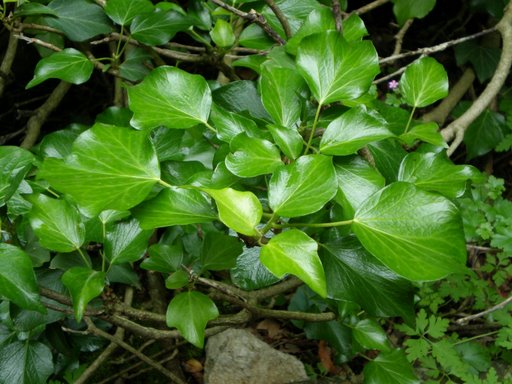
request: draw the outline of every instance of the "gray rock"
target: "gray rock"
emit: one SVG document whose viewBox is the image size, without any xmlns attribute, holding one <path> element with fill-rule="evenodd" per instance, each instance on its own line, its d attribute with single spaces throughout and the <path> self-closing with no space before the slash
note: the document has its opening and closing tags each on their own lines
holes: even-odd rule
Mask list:
<svg viewBox="0 0 512 384">
<path fill-rule="evenodd" d="M 246 330 L 240 329 L 230 329 L 209 338 L 206 346 L 205 379 L 205 384 L 284 384 L 303 381 L 308 379 L 303 364 L 295 357 L 276 350 L 271 347 Z"/>
</svg>

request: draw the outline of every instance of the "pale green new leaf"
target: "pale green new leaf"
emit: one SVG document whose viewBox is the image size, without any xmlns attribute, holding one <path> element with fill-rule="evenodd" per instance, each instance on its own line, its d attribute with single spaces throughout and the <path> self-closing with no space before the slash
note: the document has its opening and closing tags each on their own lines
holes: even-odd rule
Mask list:
<svg viewBox="0 0 512 384">
<path fill-rule="evenodd" d="M 32 167 L 34 156 L 28 151 L 19 147 L 13 146 L 0 146 L 0 206 L 3 206 L 11 197 L 16 191 L 25 176 Z"/>
<path fill-rule="evenodd" d="M 204 339 L 205 329 L 208 322 L 218 317 L 219 313 L 215 304 L 208 296 L 196 291 L 190 291 L 176 295 L 169 304 L 166 315 L 166 322 L 169 327 L 176 327 L 182 336 L 190 343 L 199 348 L 203 348 L 204 344 Z"/>
<path fill-rule="evenodd" d="M 68 48 L 57 52 L 40 60 L 37 64 L 35 69 L 34 78 L 26 85 L 26 89 L 32 88 L 48 79 L 59 79 L 74 84 L 81 84 L 86 82 L 90 77 L 94 68 L 93 63 L 82 53 L 72 48 Z"/>
<path fill-rule="evenodd" d="M 61 252 L 70 252 L 79 248 L 83 244 L 85 237 L 85 227 L 76 208 L 72 207 L 67 201 L 54 199 L 41 194 L 29 196 L 26 198 L 32 205 L 32 210 L 27 216 L 34 231 L 38 238 L 41 245 L 51 250 Z"/>
<path fill-rule="evenodd" d="M 87 305 L 90 301 L 100 295 L 104 289 L 105 281 L 105 272 L 96 271 L 85 267 L 72 267 L 63 274 L 61 278 L 62 282 L 68 289 L 71 295 L 76 320 L 80 323 Z"/>
<path fill-rule="evenodd" d="M 369 41 L 359 41 L 347 42 L 337 31 L 328 31 L 308 36 L 302 40 L 297 55 L 297 63 L 299 71 L 304 78 L 318 103 L 322 105 L 337 101 L 356 99 L 368 91 L 375 76 L 379 73 L 378 56 L 373 44 Z"/>
<path fill-rule="evenodd" d="M 217 131 L 217 137 L 224 142 L 230 143 L 233 138 L 239 134 L 244 132 L 251 136 L 257 137 L 258 131 L 258 127 L 254 120 L 248 118 L 240 114 L 230 112 L 223 108 L 213 103 L 210 117 Z"/>
<path fill-rule="evenodd" d="M 367 349 L 377 350 L 384 351 L 389 351 L 391 350 L 389 341 L 387 337 L 386 333 L 382 328 L 375 320 L 369 319 L 364 319 L 357 322 L 353 327 L 353 335 L 356 341 L 362 346 Z"/>
<path fill-rule="evenodd" d="M 443 66 L 434 59 L 430 57 L 423 57 L 410 64 L 402 76 L 399 83 L 400 91 L 404 99 L 410 106 L 417 107 L 425 107 L 447 96 L 449 85 L 447 73 Z"/>
<path fill-rule="evenodd" d="M 442 136 L 438 130 L 438 125 L 434 122 L 430 122 L 428 123 L 421 124 L 413 127 L 408 131 L 400 135 L 399 139 L 405 142 L 406 144 L 411 146 L 418 140 L 437 146 L 442 147 L 448 147 Z"/>
<path fill-rule="evenodd" d="M 6 243 L 0 243 L 0 264 L 3 268 L 0 268 L 0 291 L 1 295 L 19 306 L 19 307 L 44 313 L 45 309 L 40 301 L 36 279 L 31 259 L 29 255 L 19 248 Z"/>
<path fill-rule="evenodd" d="M 72 155 L 63 160 L 50 158 L 45 160 L 39 172 L 39 177 L 47 180 L 53 188 L 69 195 L 92 216 L 106 209 L 126 210 L 140 203 L 149 193 L 160 177 L 159 165 L 155 150 L 146 133 L 127 128 L 111 126 L 102 124 L 95 124 L 92 128 L 81 134 L 73 144 Z"/>
<path fill-rule="evenodd" d="M 133 262 L 138 260 L 143 257 L 148 246 L 148 242 L 153 232 L 153 231 L 141 229 L 139 223 L 136 219 L 132 219 L 129 221 L 121 222 L 114 225 L 106 234 L 104 245 L 104 254 L 111 264 L 119 264 Z"/>
<path fill-rule="evenodd" d="M 337 188 L 337 181 L 331 157 L 320 155 L 309 155 L 299 157 L 294 163 L 280 168 L 275 171 L 270 181 L 268 194 L 269 204 L 273 211 L 280 216 L 293 217 L 303 216 L 318 211 L 329 201 L 335 196 Z"/>
<path fill-rule="evenodd" d="M 216 202 L 220 220 L 228 227 L 239 233 L 249 236 L 258 236 L 260 235 L 256 227 L 260 222 L 262 215 L 262 207 L 257 197 L 251 192 L 244 192 L 235 190 L 231 188 L 226 188 L 222 189 L 204 189 Z"/>
<path fill-rule="evenodd" d="M 466 258 L 466 249 L 463 228 L 457 207 L 446 198 L 418 189 L 411 183 L 397 182 L 389 185 L 366 200 L 356 211 L 352 228 L 364 247 L 388 267 L 400 275 L 411 280 L 434 280 L 442 278 L 449 274 L 464 271 Z"/>
<path fill-rule="evenodd" d="M 130 23 L 134 17 L 140 14 L 145 13 L 152 12 L 154 7 L 150 0 L 108 0 L 104 8 L 106 14 L 116 23 L 120 25 L 125 25 Z"/>
<path fill-rule="evenodd" d="M 210 35 L 214 43 L 218 46 L 224 48 L 228 48 L 232 46 L 236 41 L 236 37 L 233 31 L 232 25 L 223 19 L 219 18 L 215 23 L 214 28 L 210 31 Z"/>
<path fill-rule="evenodd" d="M 399 24 L 399 25 L 403 25 L 407 20 L 412 18 L 416 18 L 420 19 L 426 16 L 434 7 L 436 3 L 436 0 L 393 0 L 394 5 L 393 7 L 393 11 Z"/>
<path fill-rule="evenodd" d="M 262 263 L 275 275 L 279 278 L 281 278 L 288 273 L 295 275 L 303 281 L 315 292 L 322 297 L 326 298 L 327 292 L 325 275 L 323 267 L 317 252 L 318 248 L 318 244 L 302 231 L 296 229 L 292 229 L 281 233 L 271 238 L 267 245 L 262 247 L 260 257 Z"/>
<path fill-rule="evenodd" d="M 162 66 L 154 70 L 139 84 L 128 89 L 129 105 L 134 114 L 131 122 L 133 126 L 143 129 L 151 129 L 163 125 L 169 128 L 189 128 L 201 123 L 207 123 L 212 101 L 210 89 L 205 79 L 199 75 L 193 75 L 183 70 L 174 67 Z"/>
</svg>

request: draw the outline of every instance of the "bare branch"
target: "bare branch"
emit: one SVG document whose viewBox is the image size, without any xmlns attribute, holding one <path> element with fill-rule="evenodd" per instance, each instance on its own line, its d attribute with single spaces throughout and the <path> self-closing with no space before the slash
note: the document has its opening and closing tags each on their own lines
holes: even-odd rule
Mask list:
<svg viewBox="0 0 512 384">
<path fill-rule="evenodd" d="M 462 318 L 457 320 L 456 321 L 457 324 L 465 324 L 472 320 L 485 316 L 493 312 L 503 309 L 509 304 L 512 302 L 512 296 L 510 296 L 510 297 L 498 304 L 481 312 L 471 315 Z"/>
<path fill-rule="evenodd" d="M 411 26 L 413 23 L 414 19 L 412 18 L 407 20 L 399 31 L 395 36 L 395 47 L 392 56 L 396 56 L 396 55 L 400 54 L 402 47 L 404 37 L 408 30 Z"/>
<path fill-rule="evenodd" d="M 342 24 L 342 17 L 341 8 L 339 0 L 332 0 L 332 10 L 335 20 L 335 25 L 336 29 L 339 33 L 343 33 Z"/>
<path fill-rule="evenodd" d="M 274 1 L 275 0 L 265 0 L 267 4 L 271 9 L 275 15 L 278 19 L 282 26 L 286 36 L 288 39 L 292 37 L 292 32 L 286 16 L 285 16 L 281 10 Z"/>
<path fill-rule="evenodd" d="M 0 66 L 0 97 L 2 96 L 13 64 L 17 51 L 18 39 L 14 33 L 10 32 L 8 44 L 5 53 L 4 57 Z"/>
<path fill-rule="evenodd" d="M 376 0 L 352 12 L 358 15 L 360 15 L 368 12 L 372 10 L 389 2 L 391 0 Z"/>
<path fill-rule="evenodd" d="M 58 52 L 62 51 L 62 49 L 52 44 L 36 38 L 27 37 L 21 33 L 15 35 L 18 39 L 26 41 L 30 44 L 36 44 L 45 48 Z"/>
</svg>

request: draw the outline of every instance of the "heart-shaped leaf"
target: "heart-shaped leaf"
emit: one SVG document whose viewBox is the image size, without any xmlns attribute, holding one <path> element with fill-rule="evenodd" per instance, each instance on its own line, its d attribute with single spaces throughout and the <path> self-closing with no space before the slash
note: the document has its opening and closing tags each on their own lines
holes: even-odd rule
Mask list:
<svg viewBox="0 0 512 384">
<path fill-rule="evenodd" d="M 148 246 L 148 242 L 153 232 L 148 230 L 141 230 L 139 223 L 136 219 L 132 219 L 132 220 L 115 224 L 106 234 L 104 245 L 104 251 L 105 255 L 111 264 L 119 264 L 133 262 L 139 260 L 144 254 Z"/>
<path fill-rule="evenodd" d="M 387 127 L 387 123 L 377 112 L 368 110 L 362 105 L 351 109 L 329 124 L 322 137 L 320 145 L 320 151 L 325 154 L 336 155 L 347 155 L 355 153 L 369 143 L 385 139 L 394 136 L 392 132 Z"/>
<path fill-rule="evenodd" d="M 134 17 L 140 14 L 145 13 L 152 12 L 154 7 L 150 0 L 108 0 L 104 8 L 105 13 L 116 23 L 120 25 L 125 25 L 130 23 Z"/>
<path fill-rule="evenodd" d="M 33 310 L 40 312 L 46 312 L 40 301 L 36 279 L 33 269 L 31 258 L 22 250 L 12 245 L 4 243 L 0 243 L 0 263 L 2 267 L 0 270 L 0 291 L 3 296 L 17 305 L 22 308 Z"/>
<path fill-rule="evenodd" d="M 192 344 L 199 348 L 203 348 L 204 344 L 204 339 L 205 329 L 208 322 L 218 317 L 219 313 L 215 304 L 208 296 L 196 291 L 190 291 L 176 295 L 169 304 L 166 315 L 166 322 L 169 327 L 176 327 L 184 338 Z"/>
<path fill-rule="evenodd" d="M 19 147 L 11 146 L 0 146 L 0 206 L 3 206 L 12 196 L 16 191 L 25 176 L 31 168 L 35 157 L 28 151 Z"/>
<path fill-rule="evenodd" d="M 353 327 L 353 335 L 356 341 L 362 346 L 367 349 L 373 349 L 383 351 L 389 351 L 391 350 L 389 341 L 385 332 L 379 324 L 375 320 L 369 319 L 364 319 L 357 322 Z"/>
<path fill-rule="evenodd" d="M 430 57 L 423 57 L 410 64 L 402 76 L 399 83 L 400 91 L 404 99 L 410 106 L 417 107 L 425 107 L 447 96 L 449 87 L 448 76 L 443 66 L 434 59 Z"/>
<path fill-rule="evenodd" d="M 40 342 L 31 340 L 25 340 L 11 342 L 1 346 L 0 351 L 0 383 L 6 383 L 29 384 L 45 384 L 52 373 L 54 373 L 54 366 L 52 352 L 48 346 Z"/>
<path fill-rule="evenodd" d="M 410 364 L 402 350 L 397 349 L 390 352 L 381 353 L 372 361 L 365 365 L 364 370 L 365 382 L 375 384 L 387 384 L 391 383 L 398 384 L 420 384 L 420 381 L 416 377 Z"/>
<path fill-rule="evenodd" d="M 322 105 L 337 101 L 356 99 L 368 90 L 375 76 L 379 73 L 378 56 L 373 44 L 368 41 L 360 41 L 348 42 L 336 31 L 328 31 L 308 36 L 302 40 L 297 55 L 297 63 L 299 71 L 304 78 L 318 103 Z"/>
<path fill-rule="evenodd" d="M 142 43 L 153 46 L 167 44 L 171 38 L 172 39 L 177 32 L 185 30 L 191 26 L 191 22 L 189 18 L 176 11 L 168 11 L 158 10 L 151 13 L 145 13 L 135 16 L 130 26 L 131 36 Z"/>
<path fill-rule="evenodd" d="M 315 292 L 322 297 L 327 297 L 326 281 L 323 267 L 317 252 L 318 248 L 318 244 L 302 231 L 296 229 L 292 229 L 281 233 L 271 238 L 268 244 L 262 247 L 260 258 L 262 263 L 275 275 L 280 278 L 289 273 L 298 277 L 303 281 Z"/>
<path fill-rule="evenodd" d="M 161 125 L 171 128 L 188 128 L 201 123 L 207 124 L 212 100 L 210 89 L 205 79 L 201 76 L 191 74 L 175 67 L 161 66 L 152 71 L 140 84 L 128 89 L 129 101 L 130 108 L 134 113 L 131 124 L 136 127 L 143 129 L 151 129 Z"/>
<path fill-rule="evenodd" d="M 213 103 L 210 117 L 217 131 L 217 137 L 221 140 L 230 143 L 233 138 L 239 134 L 245 132 L 250 136 L 257 137 L 258 133 L 258 128 L 254 120 L 248 118 L 240 114 L 230 112 Z"/>
<path fill-rule="evenodd" d="M 87 81 L 90 77 L 94 68 L 93 63 L 82 53 L 72 48 L 68 48 L 58 52 L 56 52 L 51 55 L 44 58 L 39 61 L 35 69 L 34 78 L 26 85 L 26 89 L 32 88 L 48 79 L 60 79 L 73 84 L 81 84 Z"/>
<path fill-rule="evenodd" d="M 63 274 L 61 278 L 62 282 L 68 289 L 71 295 L 76 320 L 80 323 L 87 305 L 90 301 L 100 295 L 104 289 L 105 279 L 105 273 L 97 271 L 84 267 L 72 267 Z"/>
<path fill-rule="evenodd" d="M 440 153 L 423 153 L 413 152 L 406 156 L 402 161 L 398 176 L 398 180 L 413 183 L 418 187 L 428 191 L 432 191 L 440 193 L 449 198 L 456 198 L 461 196 L 466 189 L 467 180 L 478 177 L 479 173 L 477 169 L 469 165 L 454 165 L 448 158 L 444 152 Z"/>
<path fill-rule="evenodd" d="M 250 137 L 245 133 L 241 133 L 231 140 L 230 147 L 232 153 L 226 155 L 225 163 L 228 170 L 237 176 L 247 178 L 271 173 L 283 164 L 281 161 L 280 153 L 276 146 L 267 140 Z"/>
<path fill-rule="evenodd" d="M 203 270 L 224 270 L 229 269 L 235 266 L 237 257 L 242 253 L 243 245 L 236 237 L 229 236 L 215 232 L 208 232 L 205 236 L 200 256 L 201 265 Z"/>
<path fill-rule="evenodd" d="M 261 263 L 260 256 L 261 247 L 252 247 L 250 248 L 245 248 L 242 254 L 237 258 L 235 267 L 231 269 L 231 273 L 230 274 L 232 282 L 241 288 L 248 291 L 263 288 L 273 284 L 280 280 L 274 275 Z"/>
<path fill-rule="evenodd" d="M 269 125 L 267 126 L 274 140 L 277 145 L 285 155 L 291 159 L 295 159 L 299 157 L 302 151 L 303 147 L 303 139 L 297 130 L 281 126 L 273 125 Z"/>
<path fill-rule="evenodd" d="M 213 41 L 216 45 L 220 47 L 227 48 L 231 47 L 235 43 L 236 37 L 234 33 L 232 25 L 223 19 L 220 18 L 216 20 L 214 28 L 210 31 L 210 35 Z"/>
<path fill-rule="evenodd" d="M 419 189 L 410 183 L 396 182 L 374 194 L 362 204 L 356 212 L 352 228 L 364 247 L 388 267 L 400 275 L 411 280 L 437 280 L 451 273 L 464 271 L 466 258 L 466 246 L 459 212 L 455 205 L 445 198 Z"/>
<path fill-rule="evenodd" d="M 408 19 L 414 18 L 418 18 L 420 19 L 426 16 L 434 7 L 436 3 L 436 0 L 423 0 L 419 2 L 415 0 L 393 0 L 394 5 L 393 7 L 393 11 L 399 24 L 399 25 L 403 25 Z"/>
<path fill-rule="evenodd" d="M 40 244 L 48 249 L 60 252 L 70 252 L 79 248 L 83 244 L 85 237 L 85 228 L 83 223 L 77 210 L 64 200 L 53 199 L 41 194 L 29 196 L 26 199 L 32 203 L 32 210 L 27 216 L 36 235 L 38 236 Z"/>
<path fill-rule="evenodd" d="M 63 160 L 50 158 L 45 160 L 39 172 L 39 176 L 47 180 L 54 189 L 71 195 L 76 202 L 93 216 L 106 209 L 126 210 L 140 203 L 149 193 L 160 177 L 159 165 L 155 150 L 145 132 L 136 131 L 131 129 L 100 124 L 95 124 L 92 128 L 81 134 L 73 144 L 72 155 Z"/>
<path fill-rule="evenodd" d="M 418 125 L 417 125 L 412 128 L 399 136 L 400 140 L 404 141 L 408 145 L 413 145 L 416 140 L 420 140 L 424 142 L 429 143 L 436 146 L 444 147 L 448 147 L 442 136 L 438 130 L 438 125 L 434 122 L 430 122 Z"/>
<path fill-rule="evenodd" d="M 291 217 L 303 216 L 320 210 L 336 194 L 337 182 L 331 157 L 320 155 L 308 155 L 299 157 L 295 162 L 290 165 L 280 168 L 274 172 L 270 181 L 268 196 L 270 206 L 275 213 L 282 216 Z"/>
<path fill-rule="evenodd" d="M 228 227 L 239 233 L 249 236 L 260 236 L 256 226 L 260 223 L 262 215 L 262 207 L 257 197 L 251 192 L 243 192 L 235 190 L 231 188 L 218 189 L 220 190 L 208 189 L 203 189 L 207 193 L 215 200 L 219 214 L 219 219 Z"/>
<path fill-rule="evenodd" d="M 142 228 L 147 229 L 177 225 L 182 225 L 204 223 L 216 220 L 217 216 L 209 199 L 200 192 L 196 190 L 177 188 L 172 187 L 164 189 L 154 198 L 143 203 L 132 210 L 133 215 L 139 220 Z"/>
<path fill-rule="evenodd" d="M 149 249 L 149 258 L 144 259 L 140 266 L 144 269 L 148 270 L 152 270 L 164 273 L 169 273 L 177 271 L 181 267 L 183 259 L 183 250 L 181 246 L 176 245 L 154 244 Z"/>
</svg>

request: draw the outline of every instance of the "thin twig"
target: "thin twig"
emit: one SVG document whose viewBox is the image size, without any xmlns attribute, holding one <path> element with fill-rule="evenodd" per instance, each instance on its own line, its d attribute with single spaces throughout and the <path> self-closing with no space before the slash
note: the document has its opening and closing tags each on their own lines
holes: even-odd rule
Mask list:
<svg viewBox="0 0 512 384">
<path fill-rule="evenodd" d="M 58 29 L 43 25 L 32 23 L 21 23 L 19 27 L 20 31 L 26 30 L 29 29 L 39 30 L 43 31 L 57 34 L 62 35 L 64 35 L 64 32 Z"/>
<path fill-rule="evenodd" d="M 343 31 L 342 26 L 342 17 L 341 8 L 339 0 L 332 0 L 332 10 L 334 17 L 336 30 L 340 33 L 344 32 Z"/>
<path fill-rule="evenodd" d="M 352 12 L 358 15 L 360 15 L 368 12 L 372 10 L 389 2 L 391 0 L 376 0 Z"/>
<path fill-rule="evenodd" d="M 17 51 L 18 39 L 14 33 L 10 32 L 8 44 L 1 64 L 0 65 L 0 97 L 3 95 L 6 83 L 9 78 L 9 76 Z"/>
<path fill-rule="evenodd" d="M 457 324 L 465 324 L 472 320 L 485 316 L 493 312 L 503 309 L 509 304 L 512 302 L 512 296 L 510 296 L 510 297 L 498 304 L 481 312 L 471 315 L 462 318 L 457 320 L 456 321 Z"/>
<path fill-rule="evenodd" d="M 394 72 L 373 81 L 373 84 L 379 84 L 395 77 L 403 73 L 407 69 L 408 65 L 407 65 L 400 68 Z"/>
<path fill-rule="evenodd" d="M 401 53 L 404 38 L 406 33 L 413 23 L 414 19 L 412 18 L 407 20 L 399 31 L 395 36 L 395 45 L 394 50 L 392 56 L 395 56 Z"/>
<path fill-rule="evenodd" d="M 292 36 L 292 33 L 291 28 L 286 16 L 277 5 L 274 0 L 265 0 L 267 4 L 271 9 L 281 24 L 285 33 L 285 35 L 289 40 Z"/>
<path fill-rule="evenodd" d="M 49 49 L 53 51 L 58 52 L 62 51 L 62 49 L 50 43 L 44 41 L 40 39 L 28 37 L 22 34 L 23 33 L 19 33 L 15 35 L 18 39 L 26 41 L 30 44 L 36 44 L 45 48 Z"/>
</svg>

